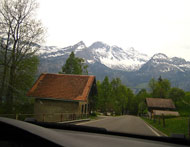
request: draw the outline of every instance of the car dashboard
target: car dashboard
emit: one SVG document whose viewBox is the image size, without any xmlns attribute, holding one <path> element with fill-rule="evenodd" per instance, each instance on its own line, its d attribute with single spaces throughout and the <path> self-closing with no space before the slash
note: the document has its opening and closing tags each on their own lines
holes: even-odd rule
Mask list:
<svg viewBox="0 0 190 147">
<path fill-rule="evenodd" d="M 13 119 L 5 118 L 0 117 L 0 131 L 1 129 L 0 138 L 0 146 L 12 146 L 16 147 L 25 146 L 34 146 L 38 145 L 49 146 L 59 146 L 76 147 L 80 146 L 87 147 L 104 146 L 102 147 L 110 146 L 108 147 L 119 146 L 130 146 L 135 147 L 139 146 L 144 147 L 167 147 L 176 146 L 174 147 L 183 146 L 189 146 L 190 144 L 189 140 L 169 138 L 163 137 L 156 137 L 146 136 L 131 134 L 115 132 L 110 132 L 103 128 L 88 127 L 84 126 L 79 126 L 71 124 L 50 123 L 38 122 L 30 122 L 30 123 Z"/>
</svg>

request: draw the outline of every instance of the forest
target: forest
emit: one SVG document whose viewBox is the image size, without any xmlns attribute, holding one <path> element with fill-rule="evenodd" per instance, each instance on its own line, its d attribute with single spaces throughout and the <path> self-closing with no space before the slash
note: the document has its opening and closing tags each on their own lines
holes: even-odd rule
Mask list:
<svg viewBox="0 0 190 147">
<path fill-rule="evenodd" d="M 147 109 L 145 101 L 146 98 L 171 98 L 175 104 L 177 109 L 181 112 L 180 109 L 181 111 L 182 106 L 184 106 L 188 108 L 190 105 L 190 92 L 185 92 L 181 89 L 175 87 L 171 87 L 170 81 L 166 79 L 162 79 L 160 76 L 157 80 L 153 78 L 149 82 L 149 88 L 148 90 L 144 89 L 142 89 L 136 94 L 134 94 L 132 90 L 126 86 L 122 84 L 121 80 L 118 78 L 112 79 L 110 82 L 108 78 L 106 76 L 102 82 L 98 81 L 97 80 L 98 95 L 95 99 L 96 103 L 95 108 L 95 110 L 100 112 L 105 113 L 109 112 L 116 115 L 130 114 L 137 115 L 145 114 L 147 113 Z M 189 111 L 184 109 L 182 113 L 185 113 Z"/>
</svg>

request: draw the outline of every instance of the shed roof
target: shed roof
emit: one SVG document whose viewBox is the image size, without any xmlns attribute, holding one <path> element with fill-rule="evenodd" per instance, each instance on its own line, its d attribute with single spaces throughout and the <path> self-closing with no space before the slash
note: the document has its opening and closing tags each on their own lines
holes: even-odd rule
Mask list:
<svg viewBox="0 0 190 147">
<path fill-rule="evenodd" d="M 172 100 L 173 99 L 169 99 L 157 98 L 146 98 L 146 102 L 148 107 L 151 108 L 163 108 L 168 109 L 166 108 L 171 109 L 175 109 L 175 106 Z"/>
<path fill-rule="evenodd" d="M 44 73 L 40 75 L 40 76 L 33 86 L 29 91 L 27 94 L 27 96 L 40 98 L 50 98 L 66 100 L 76 100 L 81 101 L 79 100 L 85 101 L 87 100 L 89 93 L 93 84 L 95 80 L 95 76 L 83 75 L 79 75 L 59 74 L 46 74 Z"/>
</svg>

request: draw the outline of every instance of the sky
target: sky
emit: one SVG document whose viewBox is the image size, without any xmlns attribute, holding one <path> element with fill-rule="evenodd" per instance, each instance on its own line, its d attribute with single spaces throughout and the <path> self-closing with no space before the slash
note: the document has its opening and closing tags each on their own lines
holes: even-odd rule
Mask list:
<svg viewBox="0 0 190 147">
<path fill-rule="evenodd" d="M 37 0 L 39 3 L 39 8 L 37 12 L 37 18 L 41 20 L 44 26 L 47 30 L 45 45 L 64 47 L 78 43 L 79 41 L 83 41 L 88 46 L 97 41 L 101 41 L 109 45 L 116 45 L 123 48 L 133 47 L 140 52 L 151 56 L 157 53 L 164 53 L 168 56 L 171 57 L 175 56 L 184 58 L 190 62 L 190 0 Z"/>
</svg>

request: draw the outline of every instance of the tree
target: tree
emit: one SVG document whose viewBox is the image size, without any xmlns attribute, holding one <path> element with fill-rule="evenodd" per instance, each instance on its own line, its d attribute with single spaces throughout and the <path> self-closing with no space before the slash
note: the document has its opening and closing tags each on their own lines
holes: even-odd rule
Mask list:
<svg viewBox="0 0 190 147">
<path fill-rule="evenodd" d="M 84 74 L 88 74 L 87 67 L 88 69 L 88 66 L 84 64 L 84 59 L 76 57 L 75 56 L 74 52 L 71 52 L 71 53 L 68 59 L 67 59 L 65 64 L 62 68 L 62 72 L 59 73 L 70 74 L 77 74 L 81 75 Z"/>
<path fill-rule="evenodd" d="M 168 96 L 169 91 L 171 87 L 171 85 L 169 81 L 170 80 L 164 79 L 163 78 L 162 80 L 161 75 L 157 81 L 155 79 L 151 79 L 149 82 L 149 86 L 151 90 L 151 93 L 152 97 L 159 98 L 167 98 Z"/>
<path fill-rule="evenodd" d="M 102 84 L 99 80 L 97 83 L 98 93 L 97 99 L 96 97 L 97 102 L 96 103 L 97 107 L 96 108 L 102 112 L 104 113 L 109 112 L 115 112 L 116 115 L 122 115 L 127 113 L 128 112 L 134 112 L 133 108 L 134 107 L 130 105 L 133 105 L 134 96 L 132 91 L 124 85 L 122 84 L 120 79 L 118 78 L 113 78 L 111 82 L 109 82 L 109 78 L 106 76 L 102 82 Z"/>
<path fill-rule="evenodd" d="M 101 95 L 100 97 L 101 93 L 101 82 L 98 80 L 96 83 L 97 87 L 97 91 L 98 93 L 95 97 L 95 110 L 100 110 L 101 108 Z"/>
<path fill-rule="evenodd" d="M 153 78 L 149 81 L 149 84 L 148 84 L 153 98 L 156 94 L 155 95 L 156 92 L 156 83 L 157 83 L 155 79 Z"/>
<path fill-rule="evenodd" d="M 186 92 L 185 95 L 184 100 L 186 104 L 187 102 L 190 106 L 190 92 Z"/>
<path fill-rule="evenodd" d="M 121 102 L 124 101 L 125 97 L 122 93 L 124 92 L 124 90 L 122 86 L 121 81 L 119 78 L 114 79 L 116 78 L 112 79 L 111 84 L 111 98 L 112 110 L 114 110 L 117 115 L 121 114 L 123 109 L 124 109 L 125 105 L 124 107 L 125 104 Z"/>
<path fill-rule="evenodd" d="M 101 95 L 102 107 L 103 112 L 107 112 L 110 111 L 111 107 L 111 86 L 109 82 L 109 78 L 106 76 L 102 82 L 101 87 L 101 93 L 102 91 Z"/>
<path fill-rule="evenodd" d="M 134 96 L 133 91 L 129 88 L 127 88 L 127 95 L 126 96 L 128 101 L 127 104 L 127 113 L 130 114 L 137 114 L 138 110 L 137 107 L 138 109 L 138 104 L 136 98 Z"/>
<path fill-rule="evenodd" d="M 137 93 L 136 98 L 138 102 L 138 113 L 142 114 L 142 112 L 143 114 L 146 109 L 147 108 L 145 103 L 145 99 L 151 96 L 147 93 L 146 89 L 141 89 L 143 90 L 140 90 L 138 94 Z"/>
<path fill-rule="evenodd" d="M 169 92 L 169 98 L 170 98 L 174 101 L 175 105 L 177 101 L 179 101 L 183 100 L 185 96 L 185 92 L 181 89 L 174 87 L 175 88 L 171 88 Z"/>
<path fill-rule="evenodd" d="M 144 101 L 143 101 L 139 103 L 138 108 L 138 112 L 139 114 L 143 114 L 144 112 L 147 108 L 147 107 Z"/>
<path fill-rule="evenodd" d="M 18 97 L 19 94 L 23 89 L 26 93 L 26 89 L 30 89 L 29 88 L 33 82 L 33 78 L 36 70 L 37 70 L 38 59 L 35 55 L 36 51 L 40 48 L 39 44 L 43 41 L 44 29 L 40 21 L 35 19 L 35 10 L 37 9 L 38 5 L 35 0 L 1 0 L 0 3 L 0 58 L 1 56 L 0 65 L 0 72 L 1 76 L 0 81 L 0 102 L 4 101 L 9 104 L 12 104 Z"/>
<path fill-rule="evenodd" d="M 169 81 L 170 80 L 165 79 L 161 79 L 161 76 L 158 80 L 157 85 L 156 89 L 157 87 L 157 96 L 161 98 L 167 98 L 169 93 L 170 87 L 171 89 L 171 85 Z"/>
<path fill-rule="evenodd" d="M 111 82 L 111 98 L 110 98 L 112 102 L 112 108 L 115 112 L 118 115 L 125 114 L 129 111 L 130 107 L 130 103 L 133 96 L 133 94 L 131 90 L 121 83 L 121 80 L 118 78 L 114 78 Z"/>
<path fill-rule="evenodd" d="M 145 101 L 146 98 L 150 96 L 149 95 L 146 90 L 147 89 L 142 89 L 137 93 L 136 97 L 138 100 L 139 101 Z"/>
</svg>

